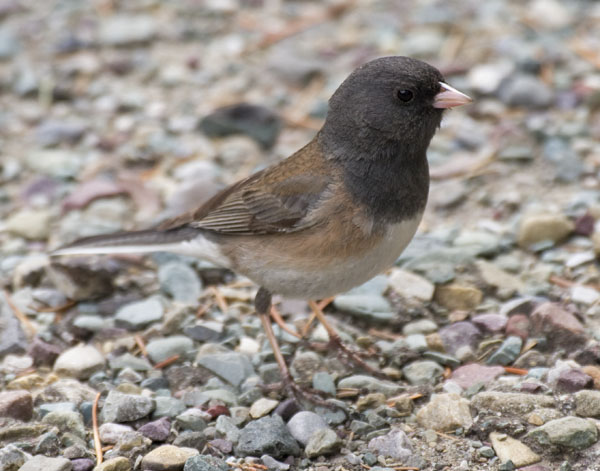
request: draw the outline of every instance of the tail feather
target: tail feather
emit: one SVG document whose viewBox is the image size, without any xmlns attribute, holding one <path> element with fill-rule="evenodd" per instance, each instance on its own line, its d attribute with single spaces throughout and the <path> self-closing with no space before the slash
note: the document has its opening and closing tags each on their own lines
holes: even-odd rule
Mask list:
<svg viewBox="0 0 600 471">
<path fill-rule="evenodd" d="M 104 235 L 100 235 L 81 238 L 55 250 L 50 254 L 54 256 L 63 255 L 109 254 L 124 253 L 145 253 L 163 250 L 168 251 L 176 244 L 187 241 L 192 240 L 197 237 L 201 233 L 196 229 L 184 227 L 170 230 L 161 231 L 157 230 L 145 230 L 130 232 L 122 232 Z"/>
</svg>

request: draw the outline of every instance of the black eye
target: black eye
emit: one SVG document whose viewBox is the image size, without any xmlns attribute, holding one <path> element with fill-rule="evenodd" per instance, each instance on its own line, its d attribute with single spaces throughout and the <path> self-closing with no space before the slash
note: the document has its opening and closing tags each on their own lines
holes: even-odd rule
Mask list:
<svg viewBox="0 0 600 471">
<path fill-rule="evenodd" d="M 405 103 L 410 102 L 413 98 L 413 93 L 411 90 L 405 89 L 401 89 L 396 92 L 396 94 L 397 98 L 401 101 Z"/>
</svg>

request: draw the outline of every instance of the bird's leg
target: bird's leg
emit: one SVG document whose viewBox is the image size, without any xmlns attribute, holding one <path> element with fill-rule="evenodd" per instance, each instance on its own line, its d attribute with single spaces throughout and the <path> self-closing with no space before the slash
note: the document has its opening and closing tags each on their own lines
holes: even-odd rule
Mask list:
<svg viewBox="0 0 600 471">
<path fill-rule="evenodd" d="M 288 327 L 278 311 L 275 306 L 271 305 L 270 314 L 273 320 L 277 323 L 280 328 L 289 334 L 299 339 L 302 339 L 302 335 L 292 330 Z"/>
<path fill-rule="evenodd" d="M 367 364 L 361 357 L 359 353 L 351 349 L 343 343 L 338 333 L 327 320 L 322 310 L 318 304 L 312 300 L 309 301 L 309 305 L 317 318 L 325 328 L 329 336 L 329 342 L 331 346 L 337 349 L 343 361 L 349 361 L 359 366 L 370 373 L 376 376 L 380 376 L 381 372 Z"/>
<path fill-rule="evenodd" d="M 298 399 L 305 399 L 314 403 L 330 406 L 322 398 L 312 393 L 301 388 L 294 380 L 288 368 L 280 349 L 279 345 L 272 328 L 270 315 L 272 294 L 262 287 L 259 289 L 255 298 L 255 308 L 260 317 L 265 332 L 273 350 L 274 355 L 282 376 L 283 385 L 287 391 Z"/>
</svg>

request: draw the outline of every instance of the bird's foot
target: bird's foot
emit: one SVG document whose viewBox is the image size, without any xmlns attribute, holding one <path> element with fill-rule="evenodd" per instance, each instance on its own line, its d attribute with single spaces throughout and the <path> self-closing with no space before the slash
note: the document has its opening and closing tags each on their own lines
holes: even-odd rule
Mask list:
<svg viewBox="0 0 600 471">
<path fill-rule="evenodd" d="M 286 396 L 296 399 L 301 404 L 304 402 L 308 402 L 320 406 L 331 408 L 333 405 L 325 399 L 319 391 L 299 385 L 291 376 L 283 376 L 282 381 L 275 383 L 268 384 L 263 386 L 263 389 L 270 392 L 275 391 L 285 391 Z"/>
</svg>

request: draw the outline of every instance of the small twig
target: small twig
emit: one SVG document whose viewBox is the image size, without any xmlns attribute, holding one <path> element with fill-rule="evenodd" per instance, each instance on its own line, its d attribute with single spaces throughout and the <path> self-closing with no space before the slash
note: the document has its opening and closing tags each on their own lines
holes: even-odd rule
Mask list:
<svg viewBox="0 0 600 471">
<path fill-rule="evenodd" d="M 369 329 L 368 334 L 373 336 L 385 340 L 395 341 L 400 339 L 404 337 L 403 335 L 395 334 L 386 331 L 380 330 L 374 328 L 370 328 L 372 329 Z"/>
<path fill-rule="evenodd" d="M 180 358 L 180 355 L 176 354 L 160 362 L 155 365 L 154 366 L 155 369 L 160 369 L 170 365 L 175 362 Z"/>
<path fill-rule="evenodd" d="M 102 447 L 99 434 L 98 423 L 97 411 L 98 407 L 98 403 L 101 396 L 101 392 L 98 392 L 95 398 L 93 403 L 92 414 L 93 436 L 95 451 L 97 460 L 96 465 L 99 466 L 103 461 L 103 456 Z"/>
<path fill-rule="evenodd" d="M 458 437 L 454 437 L 450 435 L 446 434 L 442 432 L 436 431 L 434 430 L 435 433 L 440 436 L 451 440 L 458 440 Z"/>
<path fill-rule="evenodd" d="M 148 353 L 143 339 L 139 334 L 135 334 L 137 335 L 134 335 L 134 339 L 141 352 L 143 356 L 147 358 L 148 357 Z"/>
<path fill-rule="evenodd" d="M 197 318 L 201 318 L 208 310 L 209 309 L 209 305 L 208 304 L 204 304 L 200 306 L 199 306 L 196 312 L 196 316 Z"/>
<path fill-rule="evenodd" d="M 549 280 L 551 283 L 563 288 L 569 288 L 576 284 L 575 282 L 561 278 L 555 275 L 550 275 Z"/>
<path fill-rule="evenodd" d="M 514 367 L 504 366 L 504 369 L 506 373 L 520 375 L 526 375 L 530 372 L 528 370 Z"/>
<path fill-rule="evenodd" d="M 17 318 L 28 332 L 29 332 L 30 336 L 33 336 L 38 332 L 34 326 L 24 313 L 23 313 L 15 303 L 7 290 L 3 290 L 6 301 L 9 306 Z"/>
<path fill-rule="evenodd" d="M 36 311 L 40 313 L 53 312 L 60 312 L 70 308 L 70 307 L 74 306 L 77 302 L 75 300 L 71 300 L 60 306 L 54 307 L 33 307 Z"/>
</svg>

